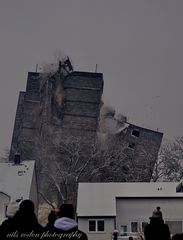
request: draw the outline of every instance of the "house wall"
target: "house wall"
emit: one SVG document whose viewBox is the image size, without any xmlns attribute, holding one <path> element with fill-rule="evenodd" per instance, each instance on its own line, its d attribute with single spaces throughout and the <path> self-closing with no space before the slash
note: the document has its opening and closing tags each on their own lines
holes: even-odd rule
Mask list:
<svg viewBox="0 0 183 240">
<path fill-rule="evenodd" d="M 113 232 L 115 227 L 114 226 L 115 219 L 113 218 L 106 218 L 102 217 L 96 218 L 97 217 L 93 217 L 89 218 L 78 218 L 78 223 L 79 229 L 83 231 L 87 234 L 88 238 L 88 240 L 111 240 L 112 236 L 112 232 Z M 89 219 L 104 219 L 104 229 L 105 229 L 104 233 L 90 233 L 89 230 Z"/>
<path fill-rule="evenodd" d="M 116 220 L 116 226 L 119 231 L 120 231 L 120 226 L 123 225 L 127 225 L 127 232 L 131 232 L 131 222 L 138 222 L 140 228 L 141 223 L 144 222 L 149 222 L 149 217 L 153 216 L 152 215 L 152 212 L 157 208 L 155 207 L 160 206 L 162 211 L 164 220 L 167 221 L 182 221 L 182 232 L 183 230 L 183 202 L 182 198 L 149 198 L 130 199 L 128 198 L 117 198 L 116 203 L 116 213 L 117 211 Z"/>
<path fill-rule="evenodd" d="M 7 195 L 1 192 L 0 193 L 0 225 L 5 218 L 6 216 L 6 205 L 7 207 L 10 201 L 10 197 Z"/>
</svg>

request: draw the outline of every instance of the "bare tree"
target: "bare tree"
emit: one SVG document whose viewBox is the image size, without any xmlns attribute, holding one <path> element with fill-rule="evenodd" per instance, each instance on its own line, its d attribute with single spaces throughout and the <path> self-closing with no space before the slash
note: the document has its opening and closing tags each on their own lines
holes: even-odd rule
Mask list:
<svg viewBox="0 0 183 240">
<path fill-rule="evenodd" d="M 158 180 L 165 181 L 180 181 L 183 177 L 183 137 L 179 137 L 181 138 L 177 138 L 172 142 L 167 142 L 163 144 L 160 150 L 158 159 L 155 165 L 154 172 L 153 171 L 152 181 L 160 181 Z"/>
<path fill-rule="evenodd" d="M 92 144 L 88 144 L 87 140 L 82 136 L 83 137 L 69 137 L 58 143 L 54 142 L 52 146 L 47 154 L 47 160 L 42 163 L 42 168 L 40 174 L 46 178 L 48 185 L 55 189 L 58 198 L 58 202 L 70 202 L 75 203 L 78 183 L 83 181 L 96 182 L 119 182 L 136 181 L 140 172 L 137 171 L 137 165 L 134 161 L 133 155 L 128 147 L 128 143 L 124 141 L 119 144 L 120 139 L 115 139 L 110 136 L 108 141 L 105 141 L 105 147 L 101 147 L 101 142 L 97 141 Z M 141 154 L 146 154 L 145 157 L 152 157 L 147 148 L 147 152 L 141 152 Z M 153 168 L 150 165 L 143 169 L 143 171 L 148 171 Z M 151 160 L 148 160 L 149 164 L 151 164 Z M 51 142 L 47 145 L 51 146 Z M 139 167 L 141 171 L 143 167 Z"/>
<path fill-rule="evenodd" d="M 63 141 L 63 140 L 58 143 L 55 142 L 49 143 L 49 149 L 47 152 L 46 161 L 41 160 L 41 166 L 39 174 L 40 174 L 41 178 L 47 179 L 47 185 L 52 187 L 55 191 L 59 202 L 74 202 L 76 199 L 77 186 L 78 182 L 83 180 L 88 179 L 88 175 L 90 171 L 89 168 L 91 167 L 93 159 L 97 153 L 95 149 L 95 145 L 87 146 L 86 141 L 84 141 L 82 137 L 71 137 L 71 136 Z"/>
</svg>

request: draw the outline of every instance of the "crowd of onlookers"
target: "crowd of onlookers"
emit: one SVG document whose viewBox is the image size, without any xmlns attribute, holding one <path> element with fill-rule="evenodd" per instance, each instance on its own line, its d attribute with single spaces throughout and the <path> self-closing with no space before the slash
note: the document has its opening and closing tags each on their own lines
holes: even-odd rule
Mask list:
<svg viewBox="0 0 183 240">
<path fill-rule="evenodd" d="M 32 201 L 28 200 L 24 200 L 19 204 L 15 202 L 10 203 L 7 209 L 7 218 L 0 226 L 0 240 L 9 239 L 9 240 L 16 239 L 28 239 L 32 240 L 41 239 L 45 240 L 50 239 L 70 239 L 74 240 L 78 239 L 82 240 L 86 240 L 88 239 L 86 234 L 78 229 L 78 225 L 74 217 L 74 207 L 70 204 L 62 204 L 58 212 L 51 211 L 48 216 L 48 224 L 44 227 L 40 225 L 34 212 L 34 205 Z M 141 239 L 150 240 L 183 240 L 183 233 L 179 234 L 174 234 L 171 238 L 170 231 L 168 225 L 164 223 L 163 217 L 159 207 L 157 207 L 150 218 L 150 223 L 145 226 L 144 233 L 144 237 L 141 236 Z M 114 231 L 113 236 L 113 240 L 116 240 L 120 239 L 117 231 Z M 129 240 L 133 240 L 133 236 L 129 236 Z"/>
<path fill-rule="evenodd" d="M 35 239 L 33 240 L 42 239 L 66 239 L 70 239 L 75 240 L 77 239 L 86 240 L 88 239 L 86 234 L 78 229 L 78 225 L 74 218 L 74 207 L 70 204 L 65 204 L 61 205 L 59 212 L 57 213 L 53 211 L 48 215 L 48 222 L 45 228 L 40 225 L 34 212 L 34 205 L 32 201 L 28 200 L 24 200 L 19 205 L 15 202 L 10 204 L 7 209 L 7 219 L 1 224 L 0 229 L 0 240 L 8 239 L 12 240 L 13 239 L 22 239 L 22 240 L 26 239 L 30 240 Z"/>
</svg>

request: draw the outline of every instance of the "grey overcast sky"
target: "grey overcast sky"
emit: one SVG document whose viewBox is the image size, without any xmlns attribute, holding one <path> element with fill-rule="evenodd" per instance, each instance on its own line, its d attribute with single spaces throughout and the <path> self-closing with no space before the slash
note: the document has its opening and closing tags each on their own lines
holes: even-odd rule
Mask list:
<svg viewBox="0 0 183 240">
<path fill-rule="evenodd" d="M 164 132 L 165 137 L 170 138 L 183 135 L 183 105 L 182 84 L 183 69 L 182 65 L 183 51 L 183 0 L 71 0 L 0 0 L 0 79 L 1 83 L 0 94 L 0 153 L 6 147 L 10 147 L 16 109 L 19 91 L 25 90 L 28 71 L 34 71 L 37 63 L 41 66 L 54 60 L 59 52 L 69 56 L 73 62 L 75 71 L 94 71 L 97 63 L 99 72 L 104 73 L 104 90 L 103 99 L 105 103 L 116 108 L 120 112 L 127 115 L 129 121 L 140 126 Z"/>
</svg>

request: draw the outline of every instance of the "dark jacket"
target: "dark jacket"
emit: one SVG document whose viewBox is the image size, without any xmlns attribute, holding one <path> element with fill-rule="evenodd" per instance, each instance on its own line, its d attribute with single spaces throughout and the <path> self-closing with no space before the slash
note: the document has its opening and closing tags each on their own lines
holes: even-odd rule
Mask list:
<svg viewBox="0 0 183 240">
<path fill-rule="evenodd" d="M 160 218 L 151 218 L 150 222 L 145 228 L 144 234 L 145 236 L 145 240 L 170 240 L 170 233 L 169 228 L 167 224 L 164 224 L 164 221 Z"/>
<path fill-rule="evenodd" d="M 71 240 L 69 239 L 75 240 L 79 240 L 77 239 L 84 240 L 88 240 L 88 238 L 86 234 L 78 229 L 78 225 L 76 221 L 73 219 L 65 217 L 64 217 L 57 219 L 55 222 L 54 227 L 46 232 L 44 232 L 45 236 L 46 237 L 41 239 L 45 240 L 47 236 L 47 239 L 52 239 L 51 236 L 53 236 L 53 239 L 58 240 L 60 235 L 61 236 L 60 239 L 65 240 Z M 55 235 L 50 235 L 53 234 Z"/>
<path fill-rule="evenodd" d="M 7 228 L 11 223 L 12 222 L 12 218 L 6 218 L 8 219 L 4 220 L 0 226 L 0 236 L 4 233 Z"/>
<path fill-rule="evenodd" d="M 40 234 L 43 232 L 43 228 L 38 222 L 36 217 L 34 213 L 29 214 L 23 213 L 22 213 L 18 211 L 12 219 L 8 223 L 4 225 L 3 229 L 1 229 L 0 236 L 0 240 L 9 239 L 9 240 L 16 239 L 24 239 L 23 235 L 21 238 L 22 233 L 23 234 L 28 234 L 32 232 L 34 234 Z M 30 240 L 34 239 L 35 240 L 40 239 L 40 238 L 34 236 L 26 238 Z"/>
</svg>

